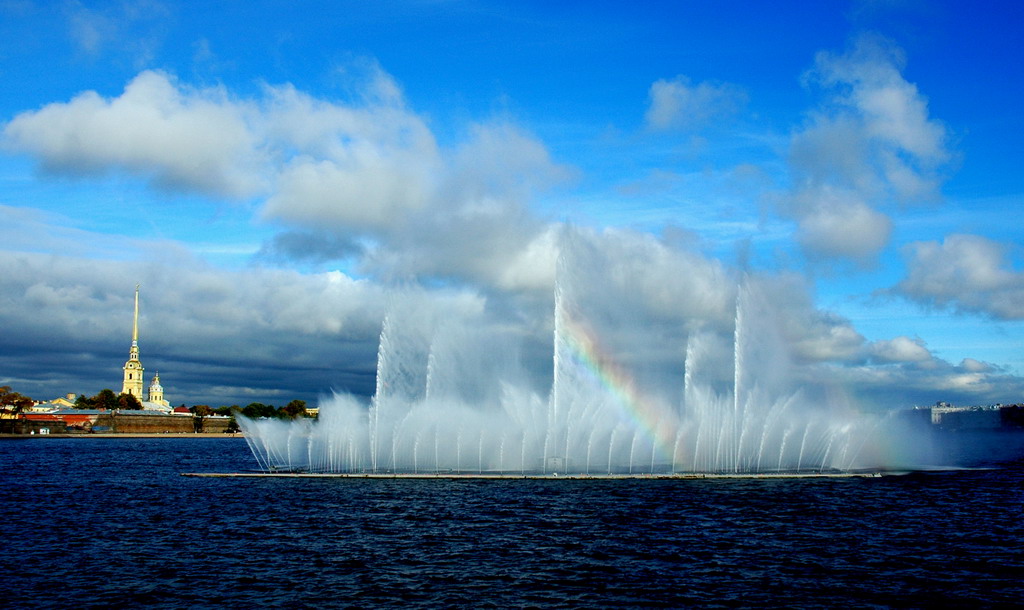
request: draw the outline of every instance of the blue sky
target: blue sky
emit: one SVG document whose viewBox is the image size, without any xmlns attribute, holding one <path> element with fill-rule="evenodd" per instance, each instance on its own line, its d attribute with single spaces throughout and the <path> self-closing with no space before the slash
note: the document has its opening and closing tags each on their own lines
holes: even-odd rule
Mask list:
<svg viewBox="0 0 1024 610">
<path fill-rule="evenodd" d="M 486 315 L 521 324 L 542 385 L 556 268 L 566 231 L 577 232 L 612 260 L 610 269 L 644 276 L 645 304 L 617 314 L 640 324 L 667 315 L 654 306 L 665 292 L 733 304 L 735 283 L 746 275 L 767 283 L 798 361 L 828 375 L 862 401 L 892 407 L 937 401 L 1012 402 L 1021 400 L 1024 263 L 1021 245 L 1023 55 L 1019 34 L 1024 8 L 1013 2 L 655 2 L 649 3 L 261 2 L 202 5 L 167 2 L 10 2 L 0 3 L 0 213 L 9 231 L 1 246 L 0 382 L 38 398 L 117 386 L 126 349 L 124 316 L 135 283 L 143 284 L 143 363 L 159 371 L 171 402 L 227 404 L 315 397 L 331 390 L 371 393 L 380 322 L 397 292 L 415 287 L 426 308 Z M 732 313 L 681 301 L 672 316 L 678 328 L 707 327 L 727 338 Z M 623 346 L 622 361 L 642 360 Z M 722 275 L 735 282 L 697 281 Z M 604 298 L 616 300 L 614 281 Z"/>
</svg>

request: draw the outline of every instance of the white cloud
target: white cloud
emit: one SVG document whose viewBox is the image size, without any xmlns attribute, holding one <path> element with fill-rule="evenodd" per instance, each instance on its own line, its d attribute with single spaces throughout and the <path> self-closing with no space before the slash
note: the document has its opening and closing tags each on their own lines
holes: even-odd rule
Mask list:
<svg viewBox="0 0 1024 610">
<path fill-rule="evenodd" d="M 645 118 L 648 128 L 655 130 L 682 129 L 694 129 L 702 127 L 713 118 L 734 114 L 746 101 L 746 94 L 740 87 L 731 84 L 703 82 L 692 86 L 690 79 L 681 75 L 671 80 L 660 79 L 652 84 L 649 90 L 649 105 Z"/>
<path fill-rule="evenodd" d="M 48 171 L 81 174 L 99 173 L 116 169 L 151 177 L 154 183 L 171 189 L 208 191 L 227 196 L 242 197 L 256 194 L 263 186 L 257 137 L 248 124 L 246 107 L 229 99 L 222 88 L 194 89 L 180 86 L 171 76 L 160 72 L 144 71 L 132 80 L 119 98 L 107 99 L 92 91 L 84 92 L 66 103 L 53 103 L 37 111 L 23 112 L 3 127 L 4 144 L 7 149 L 36 156 Z"/>
<path fill-rule="evenodd" d="M 376 234 L 380 246 L 368 258 L 368 267 L 382 274 L 394 274 L 399 277 L 428 277 L 467 280 L 478 285 L 503 289 L 541 289 L 539 282 L 550 280 L 553 264 L 552 250 L 545 242 L 544 234 L 552 229 L 529 210 L 528 203 L 538 191 L 566 178 L 570 172 L 552 161 L 544 145 L 533 136 L 507 122 L 487 125 L 475 125 L 464 142 L 444 158 L 445 164 L 438 178 L 438 186 L 421 208 L 403 216 L 392 216 L 391 223 Z M 526 261 L 539 263 L 539 269 L 526 270 L 522 266 Z M 550 281 L 543 287 L 550 291 Z"/>
<path fill-rule="evenodd" d="M 905 250 L 908 270 L 906 278 L 893 288 L 892 292 L 914 301 L 937 307 L 950 307 L 959 312 L 984 314 L 998 319 L 1013 320 L 1024 319 L 1024 271 L 1013 268 L 1007 247 L 981 236 L 960 234 L 947 236 L 942 243 L 931 241 L 911 243 Z"/>
<path fill-rule="evenodd" d="M 932 168 L 948 160 L 945 127 L 928 116 L 927 101 L 914 84 L 906 81 L 901 74 L 905 61 L 901 51 L 880 38 L 866 36 L 857 40 L 852 50 L 840 57 L 823 51 L 817 55 L 814 75 L 824 86 L 838 88 L 838 103 L 857 110 L 865 128 L 867 136 L 892 145 L 893 149 L 904 151 L 925 168 Z"/>
<path fill-rule="evenodd" d="M 319 234 L 318 244 L 352 244 L 362 236 L 379 247 L 366 249 L 365 269 L 396 277 L 446 277 L 503 287 L 535 286 L 545 272 L 524 274 L 522 262 L 542 256 L 545 226 L 526 207 L 536 192 L 568 178 L 570 171 L 554 162 L 540 140 L 508 121 L 474 124 L 459 145 L 441 150 L 425 120 L 407 108 L 400 87 L 373 62 L 361 62 L 358 86 L 348 103 L 315 98 L 288 85 L 264 87 L 261 97 L 238 101 L 222 88 L 192 89 L 165 73 L 145 71 L 130 82 L 121 95 L 110 99 L 85 91 L 70 101 L 18 115 L 3 128 L 5 148 L 35 156 L 47 171 L 77 175 L 121 171 L 149 178 L 155 185 L 232 199 L 261 197 L 260 218 L 285 225 L 290 233 Z M 269 246 L 264 251 L 286 257 L 293 249 Z"/>
<path fill-rule="evenodd" d="M 526 247 L 513 254 L 499 274 L 496 283 L 500 289 L 514 292 L 525 291 L 550 291 L 554 285 L 556 264 L 558 256 L 558 237 L 561 231 L 557 225 L 551 225 L 529 242 Z"/>
<path fill-rule="evenodd" d="M 926 362 L 932 359 L 932 355 L 925 345 L 923 341 L 918 338 L 912 338 L 902 336 L 889 340 L 882 340 L 872 343 L 870 349 L 872 357 L 882 363 L 919 363 Z"/>
<path fill-rule="evenodd" d="M 284 169 L 278 179 L 279 190 L 268 199 L 263 211 L 265 218 L 276 219 L 303 226 L 320 226 L 324 223 L 336 227 L 350 227 L 356 230 L 372 230 L 395 222 L 398 218 L 423 206 L 426 198 L 425 187 L 429 184 L 430 175 L 402 162 L 401 155 L 389 156 L 371 148 L 352 150 L 343 161 L 330 160 L 298 159 Z"/>
<path fill-rule="evenodd" d="M 799 219 L 797 237 L 801 245 L 808 251 L 833 258 L 848 258 L 862 262 L 867 261 L 887 244 L 892 230 L 892 222 L 888 217 L 846 193 L 840 194 L 828 189 L 822 189 L 817 194 L 813 206 L 808 206 Z"/>
<path fill-rule="evenodd" d="M 571 175 L 571 170 L 553 162 L 545 145 L 536 137 L 511 123 L 498 121 L 490 124 L 475 124 L 471 126 L 468 136 L 452 155 L 449 178 L 443 196 L 471 202 L 485 197 L 499 195 L 522 202 L 540 190 L 568 179 Z"/>
<path fill-rule="evenodd" d="M 851 50 L 842 55 L 820 53 L 806 81 L 819 85 L 831 95 L 821 107 L 810 114 L 807 126 L 792 135 L 790 160 L 793 183 L 791 196 L 781 211 L 798 222 L 800 243 L 809 255 L 830 258 L 851 258 L 866 264 L 888 244 L 891 223 L 882 210 L 893 204 L 935 199 L 944 176 L 942 172 L 953 156 L 948 149 L 946 127 L 928 116 L 927 101 L 914 85 L 902 77 L 903 58 L 899 50 L 880 38 L 867 36 L 858 39 Z"/>
<path fill-rule="evenodd" d="M 985 362 L 982 362 L 972 358 L 964 358 L 959 366 L 960 369 L 972 373 L 985 373 L 996 372 L 997 368 L 990 364 Z"/>
<path fill-rule="evenodd" d="M 849 322 L 821 312 L 805 311 L 790 314 L 790 325 L 795 355 L 805 362 L 819 363 L 824 362 L 854 362 L 861 359 L 865 339 Z"/>
<path fill-rule="evenodd" d="M 372 231 L 400 221 L 403 216 L 425 206 L 434 195 L 436 178 L 443 168 L 440 152 L 428 127 L 417 115 L 405 108 L 400 90 L 390 77 L 375 67 L 363 89 L 361 102 L 348 105 L 319 100 L 287 86 L 268 88 L 263 122 L 272 146 L 285 161 L 279 164 L 277 183 L 262 211 L 263 216 L 308 227 L 330 227 Z"/>
</svg>

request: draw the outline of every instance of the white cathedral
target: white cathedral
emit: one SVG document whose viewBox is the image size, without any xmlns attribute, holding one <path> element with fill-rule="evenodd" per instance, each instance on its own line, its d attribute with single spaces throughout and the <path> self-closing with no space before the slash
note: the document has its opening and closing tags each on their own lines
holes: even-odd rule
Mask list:
<svg viewBox="0 0 1024 610">
<path fill-rule="evenodd" d="M 139 286 L 137 285 L 135 291 L 135 298 L 132 340 L 129 358 L 123 367 L 124 373 L 122 393 L 134 395 L 140 401 L 144 409 L 170 413 L 172 409 L 168 401 L 164 399 L 163 389 L 160 384 L 159 373 L 156 373 L 148 391 L 148 397 L 143 401 L 144 376 L 144 369 L 139 359 L 138 336 Z"/>
</svg>

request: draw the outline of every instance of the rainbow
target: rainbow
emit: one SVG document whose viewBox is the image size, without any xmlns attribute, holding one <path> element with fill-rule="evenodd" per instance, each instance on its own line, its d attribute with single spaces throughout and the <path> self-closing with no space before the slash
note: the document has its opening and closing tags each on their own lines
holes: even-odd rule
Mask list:
<svg viewBox="0 0 1024 610">
<path fill-rule="evenodd" d="M 585 323 L 575 318 L 563 307 L 559 307 L 556 341 L 566 347 L 572 361 L 588 371 L 614 399 L 613 404 L 619 407 L 621 416 L 629 421 L 649 439 L 660 454 L 670 458 L 674 449 L 676 432 L 679 424 L 677 416 L 646 397 L 639 391 L 633 379 L 602 347 L 595 333 Z"/>
</svg>

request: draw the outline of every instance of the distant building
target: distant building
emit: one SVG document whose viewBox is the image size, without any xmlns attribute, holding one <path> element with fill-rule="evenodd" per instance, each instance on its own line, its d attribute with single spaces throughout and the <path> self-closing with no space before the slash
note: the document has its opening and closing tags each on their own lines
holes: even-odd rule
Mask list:
<svg viewBox="0 0 1024 610">
<path fill-rule="evenodd" d="M 73 393 L 69 393 L 64 396 L 48 401 L 41 401 L 37 402 L 32 406 L 23 410 L 24 413 L 49 413 L 61 409 L 74 408 L 77 395 Z"/>
<path fill-rule="evenodd" d="M 949 430 L 999 429 L 1003 425 L 1001 409 L 1001 405 L 987 406 L 955 406 L 947 402 L 941 401 L 930 409 L 931 419 L 932 424 L 941 428 Z"/>
</svg>

